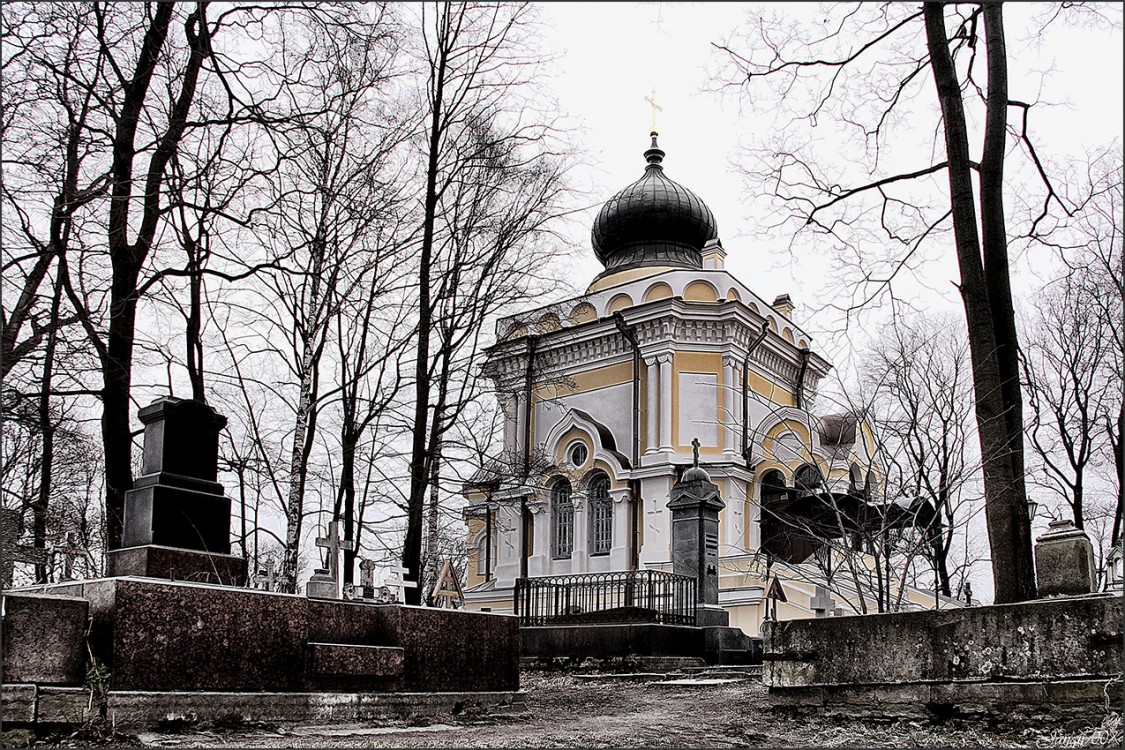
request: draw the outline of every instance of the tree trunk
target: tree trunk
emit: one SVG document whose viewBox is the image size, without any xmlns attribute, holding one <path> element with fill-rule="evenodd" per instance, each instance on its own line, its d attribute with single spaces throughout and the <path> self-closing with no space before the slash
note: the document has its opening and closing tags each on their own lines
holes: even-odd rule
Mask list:
<svg viewBox="0 0 1125 750">
<path fill-rule="evenodd" d="M 53 373 L 57 343 L 58 325 L 51 325 L 47 333 L 40 393 L 38 401 L 38 417 L 41 436 L 40 478 L 37 498 L 33 506 L 33 525 L 34 547 L 46 549 L 47 523 L 52 485 L 52 474 L 56 425 L 52 419 L 50 410 Z M 63 282 L 60 274 L 55 283 L 51 306 L 51 322 L 59 319 Z M 49 565 L 38 562 L 35 566 L 35 583 L 44 584 L 49 582 Z"/>
<path fill-rule="evenodd" d="M 430 277 L 432 264 L 438 194 L 437 183 L 444 114 L 443 101 L 447 61 L 448 5 L 439 23 L 437 58 L 433 70 L 433 89 L 430 102 L 432 110 L 428 136 L 428 150 L 422 243 L 418 274 L 419 292 L 418 340 L 415 367 L 415 403 L 410 472 L 411 483 L 407 511 L 407 525 L 402 561 L 409 577 L 420 584 L 423 523 L 423 505 L 429 476 L 430 458 L 427 450 L 430 436 L 429 421 L 430 384 L 429 379 L 430 354 L 429 349 L 432 320 Z M 421 600 L 421 585 L 406 590 L 406 604 L 419 604 Z"/>
<path fill-rule="evenodd" d="M 994 309 L 990 303 L 988 279 L 981 258 L 980 242 L 977 231 L 966 122 L 958 79 L 950 55 L 942 3 L 926 2 L 924 8 L 927 39 L 933 73 L 943 117 L 955 241 L 961 277 L 960 291 L 966 313 L 986 502 L 986 516 L 991 550 L 996 604 L 1034 599 L 1036 592 L 1023 474 L 1016 474 L 1017 463 L 1022 464 L 1022 455 L 1015 456 L 1009 420 L 1013 410 L 1022 417 L 1018 402 L 1013 405 L 1004 398 L 1004 379 L 999 362 Z M 982 184 L 993 188 L 997 169 L 1002 180 L 1002 158 L 998 166 L 994 156 L 987 181 L 982 163 Z M 992 242 L 998 229 L 1003 232 L 1002 219 L 989 215 L 983 223 Z M 994 91 L 990 79 L 988 126 L 996 127 Z M 998 257 L 990 257 L 988 261 L 1005 264 L 992 270 L 993 274 L 1007 273 L 1005 248 Z M 998 49 L 989 45 L 990 70 L 993 56 L 1004 54 L 1002 43 Z M 1014 344 L 1014 337 L 1003 336 L 1006 344 Z M 991 32 L 1002 36 L 1002 27 Z M 997 304 L 1010 307 L 1002 298 Z"/>
</svg>

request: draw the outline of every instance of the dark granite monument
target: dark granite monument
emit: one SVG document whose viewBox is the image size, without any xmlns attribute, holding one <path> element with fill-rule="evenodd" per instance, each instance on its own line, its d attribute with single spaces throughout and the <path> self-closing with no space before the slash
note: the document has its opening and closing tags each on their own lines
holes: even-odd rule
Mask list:
<svg viewBox="0 0 1125 750">
<path fill-rule="evenodd" d="M 140 410 L 138 415 L 145 428 L 142 472 L 125 496 L 122 548 L 108 552 L 109 573 L 113 576 L 129 575 L 237 585 L 247 583 L 247 564 L 242 557 L 230 554 L 231 504 L 217 480 L 218 437 L 227 420 L 202 402 L 169 397 L 160 398 Z"/>
<path fill-rule="evenodd" d="M 672 488 L 668 507 L 672 514 L 672 552 L 673 570 L 675 574 L 695 577 L 698 603 L 696 624 L 702 626 L 726 626 L 729 622 L 729 614 L 718 603 L 718 565 L 719 513 L 725 506 L 718 489 L 704 469 L 699 466 L 699 440 L 693 438 L 694 464 Z"/>
</svg>

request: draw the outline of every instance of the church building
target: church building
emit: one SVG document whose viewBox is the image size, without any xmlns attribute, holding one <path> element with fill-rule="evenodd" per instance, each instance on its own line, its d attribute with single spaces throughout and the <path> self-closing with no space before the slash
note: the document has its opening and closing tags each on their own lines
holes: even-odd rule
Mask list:
<svg viewBox="0 0 1125 750">
<path fill-rule="evenodd" d="M 835 605 L 856 602 L 843 576 L 831 577 L 831 552 L 816 530 L 839 528 L 835 519 L 817 521 L 816 507 L 863 509 L 872 505 L 881 477 L 876 446 L 868 424 L 850 414 L 820 414 L 817 409 L 818 386 L 831 368 L 793 316 L 793 305 L 784 293 L 770 302 L 724 269 L 724 251 L 711 210 L 695 193 L 667 177 L 654 131 L 642 176 L 605 202 L 592 227 L 592 249 L 604 268 L 582 296 L 499 320 L 496 344 L 488 352 L 486 373 L 494 380 L 505 416 L 502 453 L 465 485 L 470 567 L 465 595 L 468 608 L 512 613 L 516 579 L 643 570 L 672 571 L 670 490 L 693 460 L 693 441 L 698 441 L 700 461 L 725 503 L 719 519 L 719 603 L 730 613 L 730 624 L 756 636 L 767 610 L 767 592 L 775 579 L 772 616 L 785 618 L 844 613 Z M 933 607 L 934 595 L 910 588 L 905 599 Z"/>
</svg>

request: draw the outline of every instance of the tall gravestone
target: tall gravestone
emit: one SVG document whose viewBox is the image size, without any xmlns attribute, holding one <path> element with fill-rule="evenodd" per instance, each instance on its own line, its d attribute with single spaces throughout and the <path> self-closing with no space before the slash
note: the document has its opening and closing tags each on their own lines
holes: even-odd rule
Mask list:
<svg viewBox="0 0 1125 750">
<path fill-rule="evenodd" d="M 122 548 L 110 551 L 108 557 L 110 576 L 141 576 L 245 586 L 248 568 L 245 559 L 230 552 L 231 503 L 217 480 L 218 437 L 227 420 L 204 403 L 170 396 L 160 398 L 139 411 L 138 416 L 145 427 L 142 471 L 125 497 Z"/>
<path fill-rule="evenodd" d="M 694 464 L 672 488 L 668 505 L 672 515 L 672 550 L 673 570 L 675 574 L 695 577 L 697 582 L 697 626 L 726 626 L 730 616 L 718 603 L 718 568 L 719 512 L 725 507 L 716 484 L 711 482 L 708 474 L 699 464 L 699 441 L 694 439 Z"/>
</svg>

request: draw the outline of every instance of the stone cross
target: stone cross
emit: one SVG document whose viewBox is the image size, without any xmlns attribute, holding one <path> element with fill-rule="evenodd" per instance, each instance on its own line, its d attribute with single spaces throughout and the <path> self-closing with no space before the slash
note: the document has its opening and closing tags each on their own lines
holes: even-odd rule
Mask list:
<svg viewBox="0 0 1125 750">
<path fill-rule="evenodd" d="M 386 582 L 391 586 L 397 589 L 398 603 L 405 603 L 405 592 L 406 588 L 417 588 L 417 582 L 405 580 L 405 575 L 409 570 L 399 565 L 388 570 L 393 576 Z"/>
<path fill-rule="evenodd" d="M 271 558 L 267 558 L 262 569 L 258 571 L 258 576 L 263 576 L 265 585 L 264 590 L 272 592 L 277 591 L 277 581 L 276 562 Z"/>
<path fill-rule="evenodd" d="M 815 596 L 810 599 L 810 606 L 817 618 L 827 617 L 829 612 L 835 608 L 836 602 L 830 598 L 828 589 L 821 586 L 816 586 L 816 591 Z"/>
<path fill-rule="evenodd" d="M 700 443 L 697 437 L 692 439 L 693 453 L 693 466 L 698 468 L 699 464 L 699 453 Z"/>
<path fill-rule="evenodd" d="M 47 560 L 47 549 L 17 544 L 22 530 L 21 516 L 18 510 L 3 509 L 0 518 L 0 559 L 2 566 L 0 573 L 5 588 L 11 587 L 15 562 L 39 564 L 45 564 Z"/>
<path fill-rule="evenodd" d="M 374 590 L 375 586 L 374 579 L 374 573 L 376 566 L 375 560 L 365 559 L 360 562 L 359 567 L 361 571 L 361 585 L 363 598 L 371 599 L 375 597 Z"/>
<path fill-rule="evenodd" d="M 652 125 L 651 129 L 653 133 L 657 131 L 656 114 L 657 111 L 663 111 L 663 107 L 656 102 L 655 86 L 651 91 L 651 95 L 644 97 L 645 101 L 648 102 L 652 109 Z"/>
<path fill-rule="evenodd" d="M 328 574 L 336 582 L 340 582 L 340 550 L 354 551 L 354 541 L 341 541 L 339 533 L 339 522 L 334 520 L 328 524 L 327 537 L 318 537 L 315 541 L 316 546 L 328 550 Z"/>
</svg>

